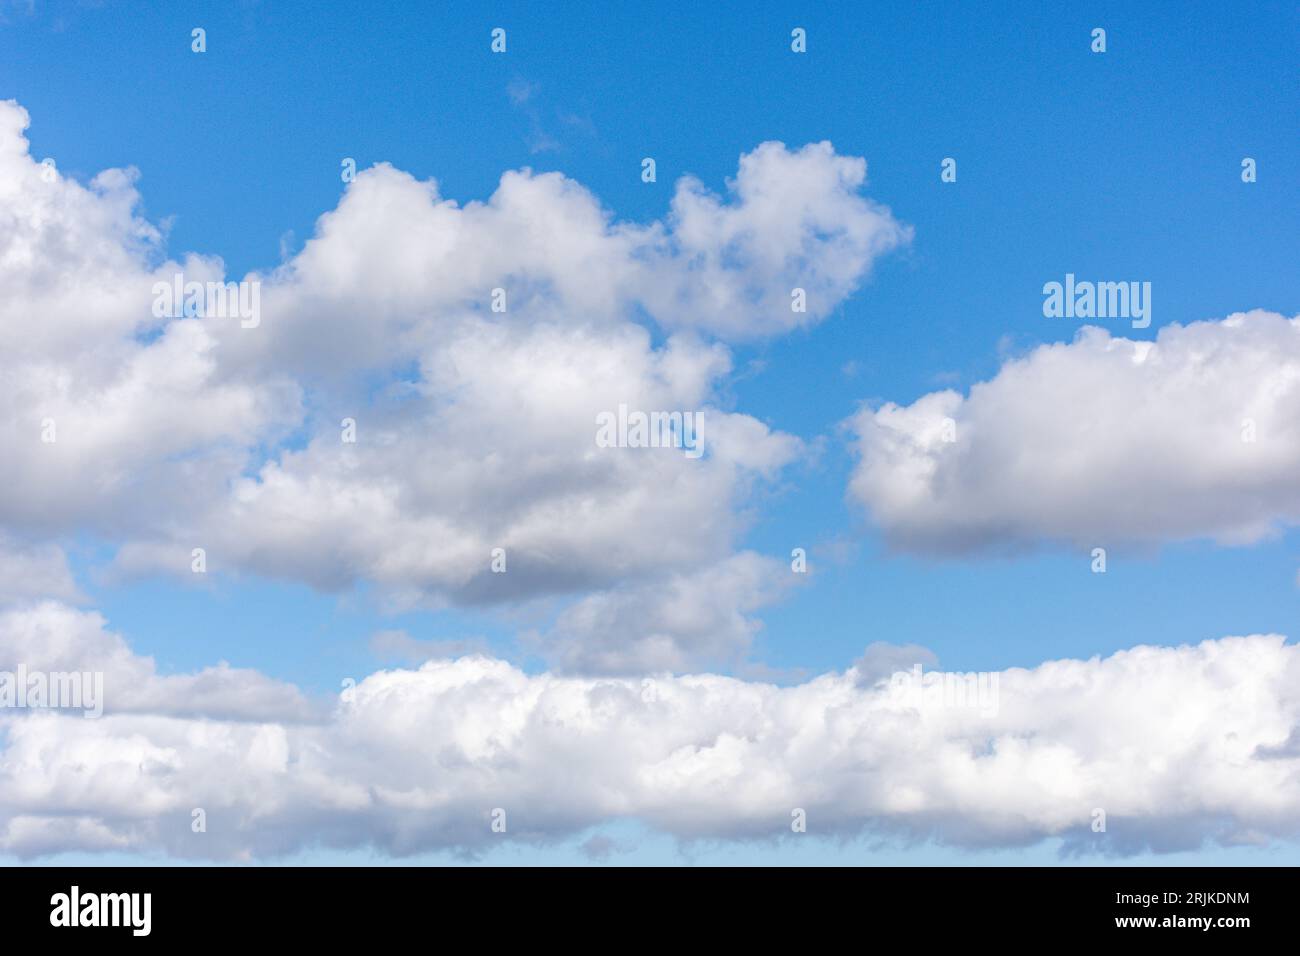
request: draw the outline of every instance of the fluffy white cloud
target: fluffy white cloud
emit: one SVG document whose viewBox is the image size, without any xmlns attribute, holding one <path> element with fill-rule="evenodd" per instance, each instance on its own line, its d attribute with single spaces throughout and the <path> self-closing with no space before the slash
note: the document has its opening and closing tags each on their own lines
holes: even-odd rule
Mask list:
<svg viewBox="0 0 1300 956">
<path fill-rule="evenodd" d="M 473 850 L 496 840 L 547 840 L 575 834 L 606 821 L 636 819 L 681 838 L 776 838 L 789 833 L 792 809 L 806 810 L 810 835 L 876 834 L 975 846 L 1023 845 L 1056 835 L 1072 846 L 1116 853 L 1294 837 L 1300 824 L 1300 783 L 1292 741 L 1300 718 L 1300 652 L 1279 636 L 1252 636 L 1175 647 L 1140 646 L 1102 659 L 1057 661 L 999 672 L 994 709 L 896 693 L 888 680 L 867 681 L 853 668 L 788 688 L 712 675 L 602 679 L 533 675 L 487 657 L 431 661 L 416 670 L 384 670 L 364 679 L 321 721 L 289 723 L 256 713 L 270 682 L 250 672 L 226 672 L 222 689 L 199 710 L 216 715 L 224 698 L 229 716 L 181 716 L 182 693 L 153 692 L 153 706 L 110 707 L 101 720 L 50 712 L 0 711 L 7 744 L 0 761 L 0 848 L 27 856 L 72 849 L 116 848 L 212 858 L 262 857 L 312 846 L 373 847 L 396 854 L 446 847 Z M 141 668 L 94 616 L 43 606 L 0 617 L 0 650 L 51 668 L 97 658 L 115 673 Z M 489 813 L 506 810 L 507 835 L 492 834 Z M 207 833 L 190 832 L 191 810 L 207 811 Z M 1106 812 L 1106 833 L 1091 831 L 1096 808 Z M 143 682 L 173 682 L 142 668 Z"/>
<path fill-rule="evenodd" d="M 428 351 L 460 323 L 485 314 L 500 323 L 616 324 L 645 314 L 667 331 L 700 330 L 729 340 L 768 337 L 827 317 L 857 288 L 880 256 L 911 240 L 911 230 L 860 193 L 867 172 L 864 159 L 839 156 L 826 141 L 794 150 L 769 141 L 743 156 L 727 202 L 687 176 L 679 182 L 666 221 L 643 224 L 616 221 L 583 186 L 557 173 L 506 172 L 489 200 L 461 205 L 440 195 L 436 181 L 422 182 L 385 163 L 360 172 L 335 209 L 320 217 L 315 235 L 298 255 L 269 277 L 264 296 L 265 321 L 257 336 L 230 336 L 229 349 L 250 361 L 263 360 L 312 380 L 384 366 Z M 790 292 L 798 286 L 807 292 L 807 312 L 794 312 Z M 493 289 L 504 289 L 507 313 L 491 312 Z"/>
<path fill-rule="evenodd" d="M 270 577 L 299 578 L 324 589 L 342 589 L 362 579 L 377 582 L 398 601 L 489 603 L 609 586 L 634 576 L 692 569 L 725 558 L 742 525 L 738 511 L 753 483 L 774 477 L 799 452 L 800 442 L 744 415 L 726 412 L 713 404 L 713 384 L 730 366 L 725 350 L 678 337 L 655 349 L 646 330 L 630 323 L 603 330 L 545 325 L 513 330 L 478 321 L 447 340 L 427 359 L 419 378 L 362 411 L 344 407 L 303 450 L 286 452 L 206 506 L 196 503 L 177 536 L 133 543 L 120 554 L 123 566 L 167 567 L 188 574 L 191 546 L 207 549 L 210 571 L 232 566 Z M 597 445 L 597 416 L 622 405 L 645 411 L 680 411 L 700 415 L 703 456 L 694 459 L 678 448 L 607 448 Z M 356 443 L 343 442 L 343 416 L 356 421 Z M 492 551 L 505 549 L 506 574 L 492 571 Z"/>
<path fill-rule="evenodd" d="M 866 177 L 863 160 L 837 156 L 825 142 L 794 151 L 770 142 L 743 157 L 728 203 L 684 179 L 664 223 L 616 223 L 587 190 L 558 174 L 506 173 L 490 200 L 461 206 L 440 196 L 437 187 L 382 164 L 360 174 L 299 255 L 268 279 L 258 335 L 226 334 L 225 359 L 243 370 L 288 368 L 302 384 L 324 396 L 306 449 L 283 452 L 234 485 L 229 496 L 173 522 L 169 538 L 133 541 L 121 554 L 122 566 L 184 569 L 191 544 L 202 544 L 215 563 L 264 575 L 297 578 L 330 590 L 374 580 L 398 601 L 492 602 L 617 585 L 633 577 L 698 572 L 726 558 L 743 523 L 738 516 L 754 482 L 773 478 L 801 450 L 797 440 L 724 408 L 717 394 L 731 368 L 728 350 L 697 337 L 698 329 L 743 338 L 778 332 L 823 317 L 853 291 L 876 257 L 909 237 L 908 230 L 858 193 Z M 634 410 L 703 413 L 705 457 L 696 460 L 665 450 L 597 448 L 595 418 L 622 405 Z M 399 370 L 379 396 L 353 387 L 359 378 Z M 658 346 L 638 320 L 644 315 L 676 333 Z M 798 284 L 809 293 L 809 312 L 792 312 L 789 291 Z M 493 575 L 488 564 L 493 548 L 506 549 L 509 572 Z M 357 420 L 357 444 L 340 443 L 342 418 Z M 504 289 L 506 312 L 491 311 L 492 291 Z"/>
<path fill-rule="evenodd" d="M 730 185 L 735 202 L 725 204 L 691 177 L 679 182 L 666 235 L 658 238 L 650 283 L 643 294 L 647 306 L 660 322 L 670 327 L 694 325 L 728 337 L 748 337 L 785 331 L 823 318 L 855 289 L 878 256 L 911 240 L 912 230 L 894 220 L 888 210 L 858 195 L 866 177 L 866 160 L 836 155 L 829 141 L 790 151 L 780 143 L 768 142 L 742 157 L 737 177 Z M 791 292 L 801 287 L 807 295 L 807 314 L 791 311 Z"/>
<path fill-rule="evenodd" d="M 13 673 L 20 664 L 29 672 L 54 673 L 87 673 L 103 675 L 103 712 L 111 715 L 129 713 L 243 721 L 297 721 L 311 719 L 316 712 L 295 686 L 269 679 L 256 671 L 232 668 L 224 662 L 192 675 L 159 676 L 152 659 L 134 654 L 121 637 L 107 630 L 103 617 L 96 613 L 72 609 L 58 602 L 49 600 L 36 603 L 19 602 L 0 611 L 0 669 Z"/>
<path fill-rule="evenodd" d="M 730 351 L 719 341 L 772 335 L 824 318 L 854 291 L 880 255 L 909 239 L 910 231 L 862 194 L 866 164 L 820 143 L 793 150 L 768 142 L 744 156 L 725 198 L 683 178 L 663 222 L 620 223 L 583 186 L 557 174 L 506 172 L 489 200 L 461 205 L 386 163 L 361 172 L 300 253 L 260 281 L 261 323 L 251 329 L 230 318 L 155 319 L 150 306 L 156 281 L 225 279 L 216 258 L 165 259 L 163 233 L 138 215 L 134 171 L 108 171 L 85 187 L 50 172 L 28 153 L 26 113 L 13 102 L 0 104 L 0 271 L 0 336 L 13 360 L 0 387 L 0 474 L 0 528 L 53 537 L 88 531 L 119 545 L 118 568 L 188 573 L 192 548 L 206 549 L 209 568 L 300 580 L 331 591 L 366 582 L 397 603 L 491 603 L 596 590 L 627 595 L 629 580 L 665 582 L 729 565 L 753 486 L 774 478 L 802 451 L 799 441 L 727 406 Z M 641 412 L 703 413 L 703 458 L 670 450 L 597 447 L 596 416 L 622 406 Z M 685 653 L 692 638 L 660 634 L 674 649 L 659 660 Z M 683 624 L 696 636 L 712 629 L 718 613 Z M 489 571 L 494 548 L 506 549 L 508 574 Z M 357 421 L 357 443 L 341 442 L 342 419 Z M 790 292 L 806 289 L 808 312 L 792 312 Z M 712 647 L 740 644 L 740 626 Z M 497 288 L 505 290 L 505 313 L 491 309 Z"/>
<path fill-rule="evenodd" d="M 860 460 L 851 482 L 851 496 L 866 506 L 895 547 L 935 552 L 1021 547 L 1049 540 L 1087 547 L 1162 542 L 1205 537 L 1229 544 L 1252 542 L 1300 518 L 1300 319 L 1254 310 L 1219 321 L 1166 326 L 1153 343 L 1113 337 L 1101 328 L 1087 327 L 1071 343 L 1041 346 L 1023 358 L 1008 362 L 992 380 L 973 386 L 968 397 L 949 390 L 925 395 L 907 407 L 891 403 L 861 412 L 852 420 Z"/>
<path fill-rule="evenodd" d="M 0 527 L 32 534 L 61 534 L 77 528 L 118 535 L 159 522 L 193 495 L 218 494 L 245 463 L 246 449 L 271 427 L 298 419 L 298 386 L 277 375 L 244 376 L 221 366 L 217 357 L 221 320 L 187 319 L 163 322 L 153 316 L 153 282 L 168 281 L 180 271 L 200 282 L 220 278 L 220 262 L 191 257 L 182 264 L 164 260 L 160 231 L 136 215 L 135 171 L 109 170 L 84 187 L 31 158 L 23 133 L 29 116 L 17 103 L 0 101 L 0 313 L 0 346 L 5 358 L 0 381 L 0 486 Z"/>
</svg>

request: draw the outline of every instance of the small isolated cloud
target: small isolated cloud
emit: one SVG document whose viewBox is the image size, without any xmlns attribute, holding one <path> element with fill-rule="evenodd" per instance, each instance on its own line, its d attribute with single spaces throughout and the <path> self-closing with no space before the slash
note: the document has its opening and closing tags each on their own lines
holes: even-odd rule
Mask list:
<svg viewBox="0 0 1300 956">
<path fill-rule="evenodd" d="M 863 505 L 897 549 L 934 553 L 1013 550 L 1051 542 L 1080 547 L 1158 544 L 1203 537 L 1230 544 L 1252 543 L 1300 520 L 1300 319 L 1258 310 L 1216 321 L 1164 326 L 1154 342 L 1117 338 L 1101 328 L 1086 327 L 1072 343 L 1045 345 L 1006 363 L 992 380 L 974 385 L 966 396 L 952 390 L 929 393 L 906 407 L 891 403 L 861 411 L 851 422 L 859 460 L 850 485 L 851 498 Z"/>
<path fill-rule="evenodd" d="M 487 653 L 486 642 L 480 638 L 444 640 L 418 639 L 411 637 L 404 629 L 382 630 L 372 635 L 369 641 L 370 650 L 378 658 L 388 661 L 394 660 L 416 665 L 432 659 L 458 658 L 462 656 Z"/>
<path fill-rule="evenodd" d="M 607 862 L 617 853 L 626 852 L 627 848 L 612 838 L 603 834 L 595 834 L 580 844 L 579 849 L 586 858 L 594 862 Z"/>
<path fill-rule="evenodd" d="M 507 94 L 512 104 L 518 107 L 527 104 L 535 95 L 540 87 L 536 84 L 521 78 L 514 78 L 507 86 Z"/>
<path fill-rule="evenodd" d="M 910 671 L 915 665 L 932 669 L 938 667 L 938 658 L 930 649 L 914 644 L 895 645 L 885 642 L 874 642 L 866 648 L 863 655 L 854 662 L 853 669 L 861 686 L 870 686 L 899 672 Z"/>
</svg>

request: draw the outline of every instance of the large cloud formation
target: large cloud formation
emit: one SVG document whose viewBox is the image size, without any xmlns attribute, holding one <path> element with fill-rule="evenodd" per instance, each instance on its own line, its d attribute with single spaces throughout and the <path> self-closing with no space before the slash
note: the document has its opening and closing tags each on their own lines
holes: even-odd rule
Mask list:
<svg viewBox="0 0 1300 956">
<path fill-rule="evenodd" d="M 163 232 L 139 216 L 134 170 L 104 172 L 84 187 L 29 155 L 24 109 L 0 102 L 0 335 L 9 366 L 0 382 L 1 529 L 34 541 L 91 533 L 117 547 L 118 570 L 190 575 L 194 548 L 204 549 L 208 569 L 303 581 L 327 592 L 374 584 L 385 600 L 401 605 L 500 604 L 548 597 L 595 598 L 608 614 L 639 585 L 686 575 L 729 576 L 750 493 L 800 456 L 801 442 L 726 406 L 731 342 L 776 334 L 825 318 L 865 279 L 878 256 L 909 240 L 910 230 L 862 194 L 867 166 L 821 142 L 796 149 L 766 142 L 744 157 L 724 199 L 687 177 L 679 183 L 663 222 L 618 223 L 584 187 L 558 174 L 507 171 L 489 200 L 461 205 L 386 163 L 361 171 L 300 253 L 270 273 L 245 277 L 260 287 L 260 320 L 251 328 L 227 316 L 155 317 L 154 283 L 227 281 L 219 258 L 168 259 Z M 683 633 L 668 633 L 661 629 L 591 655 L 574 648 L 571 622 L 554 633 L 567 665 L 617 670 L 711 656 L 720 643 L 689 621 Z M 602 448 L 595 443 L 597 415 L 620 408 L 701 415 L 702 457 L 662 448 Z M 495 549 L 505 553 L 507 574 L 492 570 Z M 793 309 L 795 288 L 803 290 L 806 310 Z M 354 424 L 356 442 L 344 441 L 344 420 Z"/>
<path fill-rule="evenodd" d="M 189 516 L 183 534 L 207 542 L 228 561 L 261 574 L 297 577 L 327 588 L 373 579 L 397 593 L 430 593 L 464 601 L 482 601 L 614 584 L 632 575 L 678 571 L 726 559 L 739 526 L 734 513 L 753 480 L 772 478 L 798 452 L 798 441 L 719 405 L 718 386 L 730 369 L 729 351 L 697 334 L 709 331 L 747 337 L 784 330 L 823 316 L 849 294 L 879 254 L 907 239 L 907 230 L 858 194 L 866 164 L 836 156 L 827 143 L 792 151 L 772 142 L 743 157 L 730 205 L 683 180 L 667 223 L 614 224 L 587 190 L 556 174 L 507 173 L 489 202 L 460 206 L 439 196 L 437 187 L 383 165 L 361 173 L 298 256 L 271 278 L 264 295 L 266 318 L 257 335 L 229 334 L 230 361 L 242 368 L 289 369 L 306 387 L 326 391 L 330 420 L 318 423 L 307 449 L 278 455 L 207 510 Z M 697 460 L 658 450 L 596 448 L 595 417 L 619 408 L 703 413 L 705 456 Z M 124 561 L 175 567 L 189 549 L 175 538 L 128 548 Z M 397 374 L 378 402 L 347 387 L 359 375 Z M 492 578 L 488 556 L 498 546 L 514 558 L 508 576 Z M 338 422 L 355 418 L 359 437 L 353 449 L 342 446 Z M 639 316 L 648 315 L 671 335 L 657 346 Z M 798 286 L 808 294 L 808 312 L 791 309 L 791 289 Z M 504 293 L 504 312 L 491 311 L 497 289 Z"/>
<path fill-rule="evenodd" d="M 47 602 L 0 614 L 0 654 L 34 669 L 97 665 L 106 671 L 104 717 L 88 720 L 76 713 L 4 711 L 0 717 L 7 744 L 0 758 L 0 849 L 27 857 L 72 849 L 150 851 L 212 859 L 267 857 L 314 847 L 374 847 L 397 855 L 439 849 L 475 852 L 501 841 L 551 841 L 612 821 L 633 818 L 681 839 L 791 837 L 792 812 L 805 811 L 808 834 L 926 839 L 967 847 L 1015 846 L 1060 836 L 1070 849 L 1120 853 L 1293 838 L 1300 826 L 1300 784 L 1293 741 L 1300 718 L 1300 651 L 1277 636 L 1233 637 L 1170 648 L 1139 646 L 1102 659 L 1057 661 L 998 673 L 993 707 L 898 692 L 892 681 L 845 670 L 786 687 L 714 675 L 585 678 L 526 673 L 501 660 L 475 656 L 371 673 L 315 718 L 294 689 L 249 672 L 220 668 L 189 676 L 159 677 L 94 615 Z M 206 812 L 206 832 L 191 828 L 195 808 Z M 504 810 L 505 833 L 491 828 L 496 809 Z"/>
<path fill-rule="evenodd" d="M 1251 543 L 1300 519 L 1300 319 L 1257 310 L 1217 321 L 1165 326 L 1153 343 L 1113 337 L 1101 328 L 1085 327 L 1072 343 L 1039 346 L 1025 357 L 1008 362 L 992 380 L 975 385 L 966 397 L 954 391 L 933 392 L 904 407 L 893 403 L 861 411 L 851 422 L 860 459 L 851 483 L 851 497 L 866 506 L 893 546 L 936 554 L 1022 548 L 1048 541 L 1083 547 L 1143 545 L 1205 537 L 1229 544 Z"/>
</svg>

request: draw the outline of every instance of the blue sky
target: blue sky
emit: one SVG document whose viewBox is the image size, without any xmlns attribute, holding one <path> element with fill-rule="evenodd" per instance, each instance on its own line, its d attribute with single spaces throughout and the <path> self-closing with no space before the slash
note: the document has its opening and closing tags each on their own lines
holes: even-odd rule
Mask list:
<svg viewBox="0 0 1300 956">
<path fill-rule="evenodd" d="M 1294 4 L 1013 4 L 993 10 L 967 5 L 683 4 L 622 9 L 604 4 L 391 5 L 388 9 L 296 3 L 46 4 L 0 5 L 0 99 L 15 99 L 30 115 L 31 157 L 56 156 L 60 175 L 85 183 L 103 168 L 137 167 L 143 218 L 166 225 L 165 254 L 218 254 L 232 279 L 294 258 L 344 192 L 339 162 L 390 163 L 462 203 L 489 198 L 505 170 L 556 171 L 586 187 L 618 221 L 645 223 L 666 217 L 677 178 L 689 174 L 723 194 L 741 155 L 772 139 L 796 148 L 829 139 L 838 155 L 866 157 L 866 194 L 915 231 L 910 242 L 872 262 L 869 275 L 818 323 L 774 337 L 728 342 L 733 370 L 718 386 L 718 403 L 806 441 L 810 450 L 747 503 L 748 525 L 733 546 L 786 560 L 792 546 L 809 549 L 814 572 L 783 599 L 753 614 L 763 624 L 738 675 L 768 674 L 782 685 L 849 668 L 872 642 L 924 645 L 947 670 L 990 671 L 1247 634 L 1296 634 L 1300 541 L 1284 508 L 1274 533 L 1236 545 L 1208 534 L 1114 546 L 1105 576 L 1089 573 L 1089 547 L 1046 539 L 973 554 L 904 553 L 848 492 L 857 462 L 847 421 L 858 412 L 952 388 L 964 394 L 1040 344 L 1072 342 L 1082 322 L 1043 317 L 1042 284 L 1065 276 L 1150 281 L 1154 292 L 1151 328 L 1098 319 L 1114 336 L 1153 341 L 1162 328 L 1258 309 L 1294 317 L 1300 310 L 1295 266 L 1300 215 L 1294 60 L 1300 22 Z M 393 665 L 368 647 L 375 631 L 402 629 L 417 640 L 481 639 L 493 654 L 540 674 L 548 661 L 518 636 L 535 622 L 515 605 L 391 608 L 372 580 L 330 594 L 290 575 L 219 574 L 197 586 L 163 574 L 121 575 L 112 560 L 122 542 L 99 526 L 66 529 L 58 538 L 88 604 L 165 674 L 196 671 L 222 659 L 322 696 L 336 692 L 341 678 Z M 980 851 L 919 841 L 886 846 L 820 839 L 793 849 L 789 840 L 717 845 L 702 862 L 1055 862 L 1057 841 Z M 489 851 L 488 862 L 585 862 L 575 845 L 594 832 L 627 834 L 618 863 L 680 860 L 673 840 L 627 822 L 593 826 L 546 843 Z M 1229 849 L 1210 845 L 1169 858 L 1139 853 L 1132 862 L 1295 862 L 1294 845 Z M 372 851 L 306 848 L 290 859 L 366 862 Z M 506 27 L 509 51 L 493 56 L 488 32 Z M 807 29 L 808 53 L 790 52 L 790 29 Z M 957 158 L 958 182 L 940 182 L 942 158 Z M 1258 182 L 1240 181 L 1242 157 L 1257 160 Z M 1090 52 L 1090 30 L 1105 27 L 1107 52 Z M 658 182 L 640 181 L 644 156 L 656 158 Z M 193 27 L 207 30 L 207 53 L 190 51 Z M 159 858 L 141 846 L 124 859 Z M 456 859 L 430 850 L 417 860 Z"/>
</svg>

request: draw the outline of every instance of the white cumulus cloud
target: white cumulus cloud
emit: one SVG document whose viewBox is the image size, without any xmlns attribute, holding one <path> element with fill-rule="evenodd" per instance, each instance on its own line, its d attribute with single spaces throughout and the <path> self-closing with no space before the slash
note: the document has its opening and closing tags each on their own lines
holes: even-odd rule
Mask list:
<svg viewBox="0 0 1300 956">
<path fill-rule="evenodd" d="M 906 407 L 891 403 L 859 412 L 851 421 L 860 460 L 851 481 L 850 496 L 865 506 L 893 545 L 905 549 L 941 553 L 1021 548 L 1048 541 L 1080 546 L 1143 545 L 1204 537 L 1228 544 L 1251 543 L 1300 520 L 1300 319 L 1257 310 L 1217 321 L 1165 326 L 1153 343 L 1113 337 L 1101 328 L 1086 327 L 1072 343 L 1039 346 L 1025 357 L 1009 361 L 992 380 L 974 385 L 967 396 L 949 390 L 927 394 Z"/>
<path fill-rule="evenodd" d="M 313 846 L 376 847 L 392 855 L 447 848 L 473 852 L 499 840 L 553 841 L 614 820 L 635 819 L 678 838 L 765 839 L 789 834 L 792 809 L 806 811 L 809 834 L 917 838 L 970 847 L 1019 846 L 1058 836 L 1071 849 L 1121 853 L 1294 838 L 1300 822 L 1300 784 L 1293 741 L 1300 718 L 1300 651 L 1277 636 L 1232 637 L 1175 647 L 1138 646 L 1100 659 L 1055 661 L 997 672 L 995 708 L 899 694 L 887 678 L 869 679 L 852 668 L 788 687 L 715 675 L 589 678 L 527 673 L 503 661 L 476 656 L 372 673 L 313 720 L 293 690 L 249 671 L 217 670 L 187 677 L 158 676 L 148 661 L 135 658 L 97 616 L 45 603 L 0 615 L 0 654 L 35 667 L 103 666 L 111 675 L 104 718 L 49 711 L 0 710 L 6 745 L 0 757 L 0 849 L 27 856 L 70 850 L 119 849 L 218 859 L 264 858 Z M 493 834 L 490 814 L 505 809 L 507 834 Z M 189 828 L 195 807 L 207 812 L 207 832 Z M 1106 831 L 1093 832 L 1097 809 L 1105 812 Z"/>
</svg>

